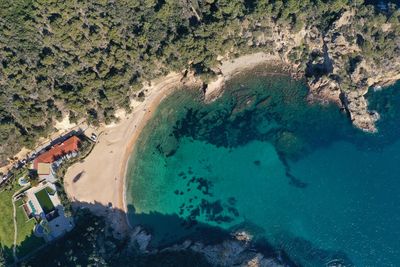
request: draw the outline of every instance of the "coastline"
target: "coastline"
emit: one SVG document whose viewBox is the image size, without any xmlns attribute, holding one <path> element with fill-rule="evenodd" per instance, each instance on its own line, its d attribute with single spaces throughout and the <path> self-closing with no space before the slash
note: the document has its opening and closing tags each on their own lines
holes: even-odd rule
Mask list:
<svg viewBox="0 0 400 267">
<path fill-rule="evenodd" d="M 144 114 L 137 127 L 135 125 L 135 130 L 128 143 L 125 149 L 123 159 L 120 164 L 120 177 L 119 190 L 118 190 L 120 198 L 119 203 L 125 213 L 125 217 L 126 223 L 131 229 L 132 227 L 127 216 L 128 211 L 127 206 L 126 196 L 127 180 L 127 173 L 131 157 L 138 139 L 143 130 L 147 124 L 147 123 L 153 116 L 158 107 L 162 101 L 181 86 L 185 86 L 188 85 L 182 82 L 183 77 L 182 75 L 178 84 L 174 83 L 164 85 L 163 82 L 154 86 L 155 87 L 161 87 L 161 91 L 157 94 L 153 100 L 151 100 L 145 114 Z M 192 76 L 193 80 L 189 80 L 189 85 L 194 85 L 196 82 Z M 152 88 L 149 90 L 157 90 Z"/>
<path fill-rule="evenodd" d="M 236 75 L 242 72 L 256 67 L 265 64 L 272 66 L 274 64 L 281 66 L 286 65 L 281 58 L 275 55 L 270 54 L 266 54 L 262 52 L 258 52 L 253 54 L 245 55 L 239 57 L 231 60 L 220 61 L 221 65 L 219 69 L 220 74 L 217 77 L 217 79 L 209 83 L 206 90 L 205 95 L 205 102 L 211 102 L 220 96 L 222 93 L 226 82 Z"/>
<path fill-rule="evenodd" d="M 152 117 L 160 103 L 177 88 L 196 84 L 200 85 L 200 81 L 192 76 L 185 78 L 183 74 L 177 73 L 171 73 L 165 77 L 152 81 L 152 86 L 146 86 L 142 89 L 147 92 L 145 101 L 132 104 L 133 110 L 129 115 L 122 114 L 118 123 L 104 127 L 97 144 L 89 156 L 82 162 L 75 164 L 68 169 L 64 178 L 65 189 L 69 197 L 74 203 L 74 207 L 86 207 L 96 214 L 108 218 L 112 226 L 117 233 L 126 233 L 131 227 L 127 215 L 126 191 L 127 183 L 126 177 L 130 158 L 137 140 L 146 124 Z M 221 61 L 221 74 L 216 80 L 208 85 L 205 95 L 205 101 L 207 101 L 207 91 L 211 91 L 212 100 L 217 98 L 223 91 L 225 82 L 237 74 L 249 69 L 266 64 L 276 64 L 282 66 L 284 63 L 276 58 L 263 53 L 255 53 L 227 61 Z M 75 176 L 82 174 L 78 181 L 74 181 Z M 112 214 L 108 206 L 113 208 Z"/>
<path fill-rule="evenodd" d="M 162 78 L 152 81 L 152 85 L 142 88 L 146 93 L 146 97 L 143 102 L 135 101 L 132 105 L 133 110 L 131 114 L 126 114 L 123 112 L 119 112 L 120 122 L 110 125 L 102 126 L 98 141 L 93 150 L 83 162 L 76 163 L 67 170 L 64 179 L 64 184 L 66 192 L 73 203 L 73 207 L 86 207 L 94 213 L 101 216 L 106 216 L 115 230 L 120 233 L 126 231 L 129 226 L 126 219 L 120 215 L 126 213 L 125 196 L 125 174 L 129 158 L 135 143 L 146 123 L 152 116 L 159 103 L 176 88 L 181 86 L 185 86 L 187 82 L 194 82 L 189 78 L 184 79 L 184 75 L 180 73 L 172 73 Z M 79 175 L 82 176 L 76 181 L 73 179 Z M 109 207 L 113 208 L 111 213 Z"/>
</svg>

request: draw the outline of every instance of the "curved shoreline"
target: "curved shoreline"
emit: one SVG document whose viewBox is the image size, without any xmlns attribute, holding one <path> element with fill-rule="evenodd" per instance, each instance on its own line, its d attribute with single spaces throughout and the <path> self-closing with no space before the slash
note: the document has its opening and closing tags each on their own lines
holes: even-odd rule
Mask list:
<svg viewBox="0 0 400 267">
<path fill-rule="evenodd" d="M 220 96 L 223 92 L 225 83 L 237 75 L 249 69 L 252 69 L 267 63 L 271 64 L 276 63 L 281 66 L 284 64 L 275 57 L 262 53 L 254 53 L 256 54 L 245 55 L 229 61 L 223 62 L 221 66 L 221 75 L 218 76 L 216 80 L 208 84 L 204 97 L 205 97 L 205 102 L 209 102 L 214 100 Z M 148 121 L 152 118 L 160 103 L 167 97 L 177 89 L 177 85 L 166 89 L 167 90 L 164 94 L 153 100 L 149 109 L 149 113 L 142 119 L 139 126 L 132 137 L 125 151 L 124 161 L 121 164 L 121 169 L 120 176 L 122 177 L 123 183 L 121 197 L 122 195 L 122 204 L 124 208 L 126 223 L 131 230 L 133 228 L 129 221 L 127 201 L 127 173 L 131 157 L 138 139 Z"/>
<path fill-rule="evenodd" d="M 152 116 L 158 105 L 173 89 L 185 86 L 186 82 L 191 82 L 190 78 L 184 78 L 184 75 L 180 73 L 172 73 L 162 78 L 154 81 L 152 86 L 145 86 L 142 90 L 147 93 L 144 101 L 134 103 L 133 112 L 127 115 L 120 111 L 120 122 L 107 126 L 103 125 L 97 130 L 102 133 L 98 138 L 98 142 L 90 154 L 83 162 L 79 162 L 71 166 L 67 171 L 64 178 L 64 184 L 66 192 L 73 203 L 73 207 L 80 207 L 87 208 L 95 214 L 107 217 L 115 230 L 121 233 L 126 231 L 128 226 L 126 218 L 121 214 L 126 213 L 127 209 L 125 198 L 125 175 L 127 168 L 129 159 L 135 143 L 146 123 Z M 82 174 L 79 180 L 73 180 L 78 174 Z"/>
<path fill-rule="evenodd" d="M 186 86 L 201 85 L 201 81 L 190 74 L 186 76 L 180 73 L 172 73 L 164 77 L 153 81 L 153 85 L 145 87 L 141 90 L 146 92 L 146 99 L 134 106 L 131 114 L 121 116 L 120 122 L 112 125 L 101 127 L 102 135 L 98 137 L 98 142 L 89 156 L 83 162 L 77 163 L 70 167 L 66 173 L 64 180 L 65 189 L 75 207 L 85 207 L 98 215 L 107 217 L 117 233 L 124 233 L 132 228 L 127 215 L 128 211 L 127 200 L 127 174 L 129 162 L 137 141 L 143 129 L 151 118 L 161 102 L 177 88 Z M 284 63 L 269 55 L 262 53 L 249 54 L 233 60 L 222 62 L 221 73 L 216 82 L 211 82 L 208 86 L 206 93 L 206 99 L 208 90 L 214 92 L 211 101 L 216 98 L 222 93 L 225 82 L 240 72 L 265 64 L 276 65 L 284 65 Z M 77 182 L 73 180 L 80 173 L 84 173 Z"/>
<path fill-rule="evenodd" d="M 173 92 L 178 89 L 179 85 L 184 85 L 180 84 L 172 83 L 163 85 L 160 94 L 151 102 L 149 107 L 148 107 L 144 116 L 141 120 L 139 125 L 134 132 L 131 138 L 126 147 L 123 159 L 121 162 L 120 173 L 122 187 L 120 195 L 121 197 L 120 202 L 122 206 L 125 213 L 126 218 L 125 219 L 128 226 L 132 229 L 128 216 L 128 209 L 126 196 L 127 182 L 127 178 L 129 163 L 136 145 L 137 141 L 146 125 L 148 121 L 152 118 L 160 103 Z"/>
</svg>

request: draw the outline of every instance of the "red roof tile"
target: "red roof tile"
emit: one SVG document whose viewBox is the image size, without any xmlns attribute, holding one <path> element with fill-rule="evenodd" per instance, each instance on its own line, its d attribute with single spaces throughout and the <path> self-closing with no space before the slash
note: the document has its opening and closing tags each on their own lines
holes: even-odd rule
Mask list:
<svg viewBox="0 0 400 267">
<path fill-rule="evenodd" d="M 64 155 L 74 151 L 77 151 L 80 140 L 77 136 L 73 136 L 68 139 L 62 143 L 56 145 L 48 151 L 45 152 L 37 157 L 34 161 L 34 168 L 37 169 L 38 167 L 38 163 L 51 163 L 55 161 L 58 158 Z"/>
</svg>

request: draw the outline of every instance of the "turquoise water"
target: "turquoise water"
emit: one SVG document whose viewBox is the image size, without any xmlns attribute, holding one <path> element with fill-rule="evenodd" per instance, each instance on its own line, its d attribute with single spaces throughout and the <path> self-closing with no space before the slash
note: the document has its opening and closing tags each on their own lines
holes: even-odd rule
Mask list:
<svg viewBox="0 0 400 267">
<path fill-rule="evenodd" d="M 153 246 L 160 246 L 179 241 L 187 237 L 195 237 L 211 242 L 239 229 L 247 230 L 253 235 L 258 247 L 273 254 L 281 250 L 293 261 L 304 266 L 327 266 L 338 262 L 348 266 L 400 266 L 400 260 L 400 130 L 400 101 L 399 84 L 369 96 L 370 106 L 383 115 L 379 125 L 380 133 L 375 135 L 365 134 L 353 128 L 345 114 L 333 106 L 308 105 L 306 99 L 307 88 L 303 83 L 284 76 L 265 77 L 261 71 L 253 71 L 251 77 L 243 75 L 230 82 L 223 96 L 211 104 L 203 104 L 197 89 L 180 90 L 161 104 L 155 116 L 144 130 L 130 161 L 127 193 L 131 224 L 145 224 L 154 234 Z"/>
</svg>

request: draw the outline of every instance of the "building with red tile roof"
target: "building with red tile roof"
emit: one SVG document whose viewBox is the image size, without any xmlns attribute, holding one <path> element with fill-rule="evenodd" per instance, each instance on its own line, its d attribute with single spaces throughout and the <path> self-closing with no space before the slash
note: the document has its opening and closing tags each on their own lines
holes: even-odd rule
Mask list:
<svg viewBox="0 0 400 267">
<path fill-rule="evenodd" d="M 77 152 L 79 148 L 80 139 L 76 136 L 72 136 L 66 140 L 62 143 L 54 145 L 51 149 L 41 154 L 35 159 L 33 163 L 34 165 L 34 169 L 38 170 L 38 164 L 41 163 L 52 163 L 61 157 L 72 152 Z"/>
</svg>

